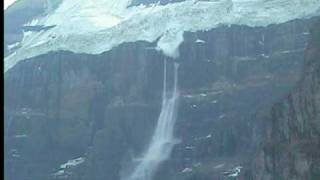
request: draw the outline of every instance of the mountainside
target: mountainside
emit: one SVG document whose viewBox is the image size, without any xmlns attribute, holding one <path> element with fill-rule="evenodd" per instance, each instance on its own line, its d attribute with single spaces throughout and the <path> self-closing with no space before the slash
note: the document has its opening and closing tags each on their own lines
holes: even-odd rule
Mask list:
<svg viewBox="0 0 320 180">
<path fill-rule="evenodd" d="M 267 121 L 267 135 L 257 159 L 255 171 L 257 171 L 256 179 L 308 179 L 315 180 L 320 178 L 320 154 L 319 150 L 320 146 L 320 119 L 319 115 L 320 109 L 320 85 L 320 20 L 311 30 L 311 34 L 305 54 L 305 60 L 302 80 L 298 83 L 298 87 L 283 100 L 275 104 L 272 109 L 272 112 Z"/>
<path fill-rule="evenodd" d="M 294 13 L 296 6 L 288 1 L 234 1 L 229 8 L 230 1 L 162 1 L 157 5 L 151 1 L 109 1 L 115 3 L 104 6 L 108 1 L 101 1 L 91 6 L 88 2 L 66 0 L 52 9 L 48 15 L 17 29 L 24 28 L 24 37 L 17 48 L 10 51 L 5 59 L 6 66 L 4 91 L 5 99 L 5 180 L 23 179 L 28 180 L 122 180 L 148 159 L 154 160 L 151 153 L 147 156 L 154 139 L 165 139 L 159 151 L 170 155 L 159 163 L 151 180 L 222 180 L 226 179 L 247 180 L 277 180 L 281 179 L 314 180 L 319 178 L 320 161 L 319 146 L 319 69 L 320 47 L 319 6 L 318 1 L 300 1 L 299 13 Z M 106 11 L 97 12 L 91 17 L 81 17 L 78 13 L 90 13 L 98 7 L 117 10 L 126 7 L 122 18 L 135 18 L 138 14 L 125 14 L 136 9 L 141 18 L 131 21 L 121 20 L 118 25 L 105 29 L 108 23 L 98 29 L 94 26 L 81 30 L 96 17 L 101 17 Z M 160 121 L 166 122 L 162 116 L 173 118 L 173 137 L 154 138 Z M 76 8 L 70 11 L 71 22 L 83 22 L 80 26 L 59 19 L 59 12 L 72 3 Z M 184 8 L 180 15 L 168 21 L 169 16 Z M 274 18 L 266 19 L 269 14 L 286 12 Z M 196 18 L 182 16 L 188 12 L 195 12 Z M 168 109 L 174 98 L 179 98 L 171 106 L 177 109 Z M 58 40 L 46 39 L 55 34 Z M 150 17 L 140 16 L 148 11 Z M 216 21 L 205 22 L 214 16 Z M 145 27 L 147 31 L 142 31 L 138 25 Z M 193 19 L 194 25 L 185 23 Z M 174 24 L 176 29 L 166 29 Z M 15 34 L 10 29 L 4 33 Z M 212 8 L 220 10 L 214 13 Z M 161 26 L 164 21 L 167 26 Z"/>
</svg>

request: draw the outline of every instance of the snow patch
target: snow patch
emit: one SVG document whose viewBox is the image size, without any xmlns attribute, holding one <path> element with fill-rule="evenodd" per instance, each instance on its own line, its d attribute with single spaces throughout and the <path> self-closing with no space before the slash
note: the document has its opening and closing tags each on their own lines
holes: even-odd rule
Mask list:
<svg viewBox="0 0 320 180">
<path fill-rule="evenodd" d="M 179 46 L 183 41 L 183 31 L 195 32 L 201 30 L 205 31 L 217 27 L 230 24 L 247 25 L 253 27 L 282 23 L 299 18 L 308 18 L 320 14 L 320 0 L 247 0 L 243 1 L 237 0 L 217 0 L 199 1 L 189 0 L 165 5 L 155 4 L 151 6 L 129 6 L 133 0 L 63 0 L 59 7 L 44 17 L 39 17 L 29 24 L 36 26 L 53 27 L 45 31 L 35 32 L 26 32 L 21 43 L 21 47 L 12 54 L 5 58 L 5 72 L 21 60 L 54 51 L 65 50 L 76 53 L 99 54 L 110 50 L 114 47 L 126 42 L 131 42 L 142 41 L 153 42 L 158 39 L 157 48 L 166 55 L 176 59 L 179 55 Z"/>
<path fill-rule="evenodd" d="M 189 173 L 193 171 L 192 168 L 186 168 L 181 171 L 183 173 Z"/>
<path fill-rule="evenodd" d="M 303 32 L 303 35 L 310 35 L 310 32 Z"/>
<path fill-rule="evenodd" d="M 25 134 L 20 134 L 22 135 L 15 135 L 14 138 L 27 138 L 29 136 Z"/>
<path fill-rule="evenodd" d="M 198 39 L 194 42 L 199 43 L 205 43 L 205 41 L 200 39 Z"/>
<path fill-rule="evenodd" d="M 185 149 L 187 149 L 192 150 L 196 148 L 193 146 L 186 146 Z"/>
<path fill-rule="evenodd" d="M 55 173 L 53 174 L 56 176 L 60 176 L 64 174 L 66 172 L 64 170 L 60 170 Z"/>
<path fill-rule="evenodd" d="M 208 134 L 207 136 L 203 137 L 198 137 L 194 139 L 196 140 L 201 140 L 208 139 L 212 138 L 212 134 Z"/>
<path fill-rule="evenodd" d="M 70 166 L 76 166 L 84 162 L 85 159 L 82 157 L 80 157 L 75 159 L 69 160 L 67 160 L 69 161 L 65 163 L 61 165 L 59 165 L 61 166 L 59 167 L 64 169 Z"/>
<path fill-rule="evenodd" d="M 234 173 L 233 173 L 227 176 L 231 177 L 235 177 L 239 176 L 240 172 L 241 172 L 241 168 L 243 167 L 239 166 L 233 169 Z"/>
<path fill-rule="evenodd" d="M 215 104 L 219 101 L 216 100 L 212 100 L 214 101 L 211 101 L 211 103 Z"/>
<path fill-rule="evenodd" d="M 75 159 L 69 160 L 65 163 L 60 165 L 59 167 L 60 167 L 58 171 L 52 175 L 56 176 L 59 176 L 64 175 L 65 171 L 65 169 L 66 169 L 70 167 L 76 166 L 84 162 L 85 160 L 85 158 L 81 157 Z"/>
<path fill-rule="evenodd" d="M 225 175 L 229 177 L 238 177 L 240 175 L 241 169 L 244 167 L 240 166 L 238 166 L 228 171 L 224 172 Z"/>
<path fill-rule="evenodd" d="M 18 47 L 20 43 L 18 42 L 16 42 L 16 43 L 8 45 L 8 50 L 14 49 L 14 48 Z"/>
</svg>

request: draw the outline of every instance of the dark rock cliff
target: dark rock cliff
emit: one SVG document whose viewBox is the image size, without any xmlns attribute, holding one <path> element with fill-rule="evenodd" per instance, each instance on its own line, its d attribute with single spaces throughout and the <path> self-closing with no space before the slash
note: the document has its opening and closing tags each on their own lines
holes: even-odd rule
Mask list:
<svg viewBox="0 0 320 180">
<path fill-rule="evenodd" d="M 320 179 L 320 91 L 320 22 L 319 20 L 311 30 L 308 46 L 305 52 L 305 62 L 302 79 L 298 84 L 298 87 L 283 100 L 275 104 L 272 108 L 271 114 L 268 118 L 266 125 L 267 132 L 265 141 L 255 163 L 255 179 L 281 179 L 310 180 Z"/>
<path fill-rule="evenodd" d="M 317 157 L 313 141 L 319 139 L 319 121 L 307 121 L 308 117 L 317 116 L 315 100 L 318 86 L 312 84 L 318 80 L 312 68 L 317 56 L 315 46 L 309 44 L 306 55 L 309 65 L 304 68 L 305 79 L 302 88 L 283 102 L 273 107 L 273 115 L 267 125 L 261 121 L 275 102 L 292 90 L 299 80 L 303 69 L 304 52 L 307 45 L 310 27 L 318 18 L 307 20 L 297 20 L 282 24 L 256 28 L 241 26 L 222 27 L 209 31 L 183 34 L 185 39 L 180 48 L 179 88 L 181 92 L 181 97 L 175 133 L 180 142 L 174 149 L 171 158 L 162 164 L 155 179 L 160 180 L 170 180 L 249 179 L 287 177 L 285 167 L 297 166 L 296 177 L 316 177 L 318 172 L 316 158 L 310 161 L 306 155 L 298 150 L 289 155 L 285 149 L 293 146 L 296 140 L 300 146 L 312 145 L 311 152 Z M 5 74 L 5 180 L 25 179 L 30 180 L 58 179 L 81 180 L 117 180 L 126 165 L 141 154 L 151 137 L 160 109 L 163 72 L 163 61 L 166 57 L 154 49 L 154 43 L 138 42 L 123 44 L 108 52 L 98 55 L 76 54 L 68 52 L 53 52 L 20 62 Z M 68 167 L 58 167 L 62 164 L 80 157 L 79 163 L 69 163 Z M 252 158 L 257 157 L 266 161 L 251 165 Z M 304 110 L 297 110 L 302 103 L 314 105 Z M 261 145 L 263 149 L 257 154 L 255 149 Z M 237 177 L 232 177 L 237 171 L 241 171 Z M 272 144 L 284 144 L 281 147 Z M 307 138 L 311 140 L 303 144 Z M 293 120 L 286 124 L 289 118 Z M 311 124 L 318 122 L 318 126 Z M 313 174 L 307 173 L 312 170 Z"/>
</svg>

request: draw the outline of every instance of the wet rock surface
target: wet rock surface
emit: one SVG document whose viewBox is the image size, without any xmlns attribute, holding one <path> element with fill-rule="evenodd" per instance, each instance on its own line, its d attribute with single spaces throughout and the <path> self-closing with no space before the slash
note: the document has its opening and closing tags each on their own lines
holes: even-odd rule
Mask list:
<svg viewBox="0 0 320 180">
<path fill-rule="evenodd" d="M 318 78 L 317 60 L 319 56 L 317 46 L 317 26 L 312 30 L 313 36 L 310 36 L 310 28 L 317 18 L 306 20 L 297 20 L 278 25 L 273 25 L 263 28 L 252 28 L 244 26 L 234 26 L 218 28 L 210 31 L 184 34 L 185 41 L 180 47 L 180 56 L 176 61 L 180 62 L 179 77 L 180 102 L 175 134 L 180 143 L 175 146 L 170 159 L 163 163 L 156 176 L 156 180 L 263 179 L 316 179 L 319 168 L 318 155 L 315 148 L 319 139 L 319 122 L 317 106 Z M 138 42 L 124 44 L 100 55 L 75 54 L 68 52 L 53 52 L 20 62 L 5 74 L 5 180 L 27 179 L 37 180 L 50 179 L 91 180 L 117 180 L 127 164 L 140 156 L 150 139 L 160 112 L 163 71 L 163 61 L 166 57 L 154 49 L 155 43 Z M 73 165 L 60 167 L 61 165 L 78 158 L 83 158 L 83 162 Z M 302 88 L 287 96 L 297 86 Z M 287 149 L 297 149 L 288 154 Z M 308 65 L 303 66 L 305 57 Z M 308 37 L 312 42 L 307 46 Z M 304 79 L 299 81 L 302 74 Z M 280 102 L 285 96 L 289 97 Z"/>
</svg>

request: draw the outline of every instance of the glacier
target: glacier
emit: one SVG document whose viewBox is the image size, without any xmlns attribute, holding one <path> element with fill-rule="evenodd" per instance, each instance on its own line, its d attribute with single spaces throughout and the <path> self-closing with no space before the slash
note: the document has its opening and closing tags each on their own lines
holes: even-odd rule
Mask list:
<svg viewBox="0 0 320 180">
<path fill-rule="evenodd" d="M 183 32 L 187 32 L 206 31 L 221 26 L 234 24 L 255 27 L 261 27 L 273 24 L 277 24 L 300 18 L 309 18 L 320 14 L 320 0 L 208 0 L 204 1 L 198 0 L 191 0 L 163 5 L 158 4 L 148 5 L 130 6 L 133 0 L 64 0 L 58 7 L 44 16 L 36 18 L 26 25 L 33 26 L 54 27 L 49 29 L 36 32 L 28 31 L 24 33 L 22 41 L 19 44 L 19 48 L 4 58 L 5 72 L 16 65 L 19 61 L 50 52 L 64 50 L 76 53 L 99 54 L 108 51 L 117 46 L 123 43 L 141 41 L 154 42 L 159 39 L 155 48 L 171 58 L 177 58 L 179 55 L 179 46 L 183 41 Z"/>
</svg>

